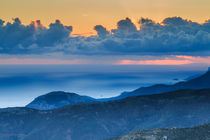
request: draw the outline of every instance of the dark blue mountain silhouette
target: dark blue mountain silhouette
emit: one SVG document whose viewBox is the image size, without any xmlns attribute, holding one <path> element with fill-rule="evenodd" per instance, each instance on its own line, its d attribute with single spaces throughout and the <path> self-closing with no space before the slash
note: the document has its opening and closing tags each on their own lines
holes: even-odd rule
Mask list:
<svg viewBox="0 0 210 140">
<path fill-rule="evenodd" d="M 48 110 L 58 108 L 67 105 L 73 104 L 86 103 L 93 102 L 96 100 L 92 98 L 87 96 L 81 96 L 77 94 L 73 93 L 69 93 L 61 91 L 55 91 L 50 93 L 49 93 L 38 97 L 34 99 L 31 103 L 30 103 L 25 107 L 32 108 L 40 110 Z"/>
<path fill-rule="evenodd" d="M 210 67 L 207 72 L 204 74 L 200 76 L 190 80 L 183 82 L 179 82 L 175 84 L 171 85 L 159 84 L 147 87 L 142 87 L 130 92 L 124 92 L 120 95 L 116 97 L 104 99 L 102 99 L 103 101 L 110 100 L 122 99 L 127 97 L 132 96 L 147 95 L 156 94 L 173 91 L 183 89 L 197 89 L 210 88 Z"/>
<path fill-rule="evenodd" d="M 102 101 L 109 101 L 114 100 L 123 99 L 127 97 L 134 96 L 146 95 L 157 94 L 178 90 L 185 89 L 197 89 L 210 88 L 210 68 L 206 73 L 200 76 L 185 82 L 179 82 L 175 84 L 171 85 L 169 85 L 159 84 L 147 87 L 142 87 L 130 92 L 124 92 L 120 95 L 115 97 L 109 98 L 96 99 L 86 96 L 81 96 L 77 94 L 73 93 L 69 93 L 61 91 L 55 91 L 38 97 L 33 101 L 26 106 L 26 107 L 31 108 L 42 110 L 48 110 L 58 108 L 66 105 L 73 104 L 87 103 L 91 102 Z"/>
</svg>

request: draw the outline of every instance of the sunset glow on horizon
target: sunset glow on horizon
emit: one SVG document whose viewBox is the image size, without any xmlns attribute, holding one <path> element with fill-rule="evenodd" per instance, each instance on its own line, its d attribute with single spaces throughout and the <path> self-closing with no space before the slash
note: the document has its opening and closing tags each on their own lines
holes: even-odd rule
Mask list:
<svg viewBox="0 0 210 140">
<path fill-rule="evenodd" d="M 99 60 L 91 59 L 88 60 L 84 59 L 57 59 L 51 58 L 53 59 L 47 58 L 38 59 L 40 58 L 6 58 L 0 59 L 0 65 L 97 65 L 95 64 L 100 65 L 180 65 L 199 64 L 203 64 L 210 65 L 210 57 L 201 57 L 187 56 L 183 56 L 179 55 L 177 56 L 171 56 L 160 59 L 157 58 L 152 60 L 148 58 L 149 59 L 135 60 L 124 59 L 122 60 L 115 60 L 113 59 L 112 61 L 104 59 L 97 59 Z"/>
<path fill-rule="evenodd" d="M 118 65 L 179 65 L 196 64 L 200 64 L 198 63 L 210 65 L 210 57 L 202 57 L 186 56 L 178 56 L 180 55 L 176 56 L 172 59 L 167 57 L 163 59 L 149 60 L 122 60 L 116 63 Z"/>
</svg>

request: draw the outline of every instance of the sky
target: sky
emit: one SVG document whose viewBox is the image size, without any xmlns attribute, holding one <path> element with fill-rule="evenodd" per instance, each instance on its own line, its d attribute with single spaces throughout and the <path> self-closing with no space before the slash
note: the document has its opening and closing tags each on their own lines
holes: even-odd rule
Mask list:
<svg viewBox="0 0 210 140">
<path fill-rule="evenodd" d="M 0 71 L 0 81 L 3 85 L 0 90 L 4 88 L 4 92 L 0 92 L 0 98 L 2 102 L 1 106 L 13 106 L 26 104 L 26 100 L 20 101 L 24 96 L 28 101 L 37 96 L 53 90 L 62 90 L 80 92 L 95 97 L 108 97 L 117 95 L 122 91 L 134 89 L 140 86 L 155 84 L 159 82 L 164 83 L 169 83 L 172 79 L 177 77 L 182 79 L 195 74 L 206 71 L 210 65 L 210 0 L 0 0 L 0 68 L 4 68 Z M 164 72 L 171 74 L 172 70 L 178 72 L 172 76 L 167 76 L 162 81 L 158 81 L 159 77 L 152 81 L 139 78 L 138 72 L 145 73 L 149 71 L 151 67 L 153 71 L 147 76 L 161 71 L 164 77 Z M 11 98 L 16 99 L 13 93 L 21 93 L 17 103 L 9 102 L 3 102 Z M 57 81 L 56 85 L 67 83 L 61 88 L 49 87 L 49 81 Z M 50 72 L 51 66 L 57 70 L 52 76 Z M 124 70 L 127 71 L 116 78 L 117 74 Z M 74 84 L 74 77 L 79 75 L 79 79 Z M 94 88 L 94 83 L 99 83 L 98 89 Z M 20 73 L 16 73 L 17 66 L 20 66 Z M 91 86 L 86 93 L 87 83 Z M 27 94 L 32 88 L 35 93 Z M 108 77 L 103 82 L 98 79 Z M 102 93 L 97 94 L 100 89 L 104 89 Z M 35 65 L 36 75 L 32 72 Z M 31 84 L 27 87 L 25 83 Z M 66 80 L 65 76 L 70 79 Z M 145 81 L 144 85 L 141 80 Z M 111 70 L 111 74 L 107 72 Z M 60 75 L 63 79 L 59 79 Z"/>
<path fill-rule="evenodd" d="M 182 65 L 197 64 L 209 66 L 210 61 L 210 0 L 128 0 L 69 0 L 4 0 L 0 0 L 0 13 L 2 13 L 0 17 L 0 65 L 29 65 L 64 64 L 75 65 L 79 64 L 88 65 L 94 64 L 111 65 Z"/>
<path fill-rule="evenodd" d="M 61 20 L 65 25 L 72 25 L 74 28 L 74 34 L 82 34 L 84 35 L 96 32 L 92 29 L 96 25 L 101 24 L 110 29 L 115 28 L 118 21 L 126 17 L 130 17 L 134 22 L 136 24 L 141 17 L 147 17 L 159 22 L 163 20 L 164 18 L 174 16 L 180 16 L 186 19 L 190 19 L 196 22 L 203 22 L 210 18 L 210 7 L 209 9 L 210 1 L 208 0 L 145 0 L 81 0 L 0 0 L 0 8 L 1 18 L 6 21 L 10 21 L 14 18 L 19 17 L 24 24 L 29 24 L 33 20 L 41 20 L 44 25 L 48 25 L 53 22 L 57 19 Z"/>
<path fill-rule="evenodd" d="M 94 28 L 96 35 L 87 36 L 74 36 L 72 33 L 74 29 L 73 26 L 65 25 L 59 20 L 50 23 L 49 27 L 44 26 L 40 20 L 37 20 L 27 25 L 23 24 L 20 18 L 14 18 L 13 21 L 9 22 L 0 19 L 0 65 L 25 64 L 70 64 L 74 65 L 78 64 L 82 64 L 86 65 L 91 64 L 128 65 L 178 65 L 199 64 L 208 66 L 210 63 L 210 19 L 202 23 L 196 22 L 176 16 L 173 17 L 167 17 L 160 22 L 156 22 L 155 20 L 148 18 L 140 18 L 138 28 L 129 17 L 124 18 L 118 21 L 116 28 L 109 30 L 104 25 L 95 25 Z"/>
</svg>

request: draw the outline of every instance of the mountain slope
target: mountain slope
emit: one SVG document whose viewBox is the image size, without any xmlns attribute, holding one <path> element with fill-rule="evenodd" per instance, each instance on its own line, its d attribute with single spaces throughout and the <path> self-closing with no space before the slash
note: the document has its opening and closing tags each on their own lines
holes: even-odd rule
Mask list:
<svg viewBox="0 0 210 140">
<path fill-rule="evenodd" d="M 26 108 L 18 108 L 0 109 L 0 139 L 9 140 L 44 140 L 48 139 L 53 140 L 96 140 L 119 136 L 136 130 L 171 127 L 185 127 L 202 124 L 210 122 L 210 101 L 210 89 L 203 90 L 181 90 L 162 94 L 132 97 L 120 100 L 105 102 L 97 102 L 71 105 L 53 110 L 46 111 L 42 111 Z"/>
<path fill-rule="evenodd" d="M 206 73 L 196 78 L 189 80 L 185 82 L 179 82 L 173 85 L 169 85 L 159 84 L 148 87 L 142 87 L 135 90 L 131 92 L 125 92 L 120 95 L 119 96 L 108 99 L 105 100 L 109 100 L 122 99 L 131 96 L 147 95 L 154 94 L 158 94 L 160 93 L 173 91 L 183 89 L 199 89 L 210 88 L 210 68 Z"/>
<path fill-rule="evenodd" d="M 60 91 L 56 91 L 38 97 L 31 102 L 25 107 L 32 108 L 40 110 L 48 110 L 58 108 L 67 105 L 82 103 L 87 103 L 95 101 L 96 100 L 92 98 L 87 96 L 81 96 L 77 94 L 73 93 L 69 93 Z"/>
<path fill-rule="evenodd" d="M 121 137 L 116 138 L 106 139 L 107 140 L 209 140 L 210 138 L 210 124 L 204 124 L 206 125 L 195 126 L 197 127 L 181 128 L 167 128 L 161 129 L 147 130 L 137 131 Z"/>
<path fill-rule="evenodd" d="M 26 106 L 26 107 L 41 110 L 49 110 L 61 107 L 67 105 L 82 103 L 86 103 L 98 101 L 108 101 L 122 99 L 131 96 L 147 95 L 154 94 L 158 94 L 160 93 L 173 91 L 183 89 L 195 89 L 210 88 L 210 71 L 208 71 L 208 72 L 201 76 L 190 80 L 186 82 L 180 82 L 176 84 L 172 85 L 161 85 L 161 84 L 148 87 L 143 87 L 135 90 L 131 92 L 124 92 L 120 95 L 115 97 L 109 98 L 96 99 L 86 96 L 81 96 L 77 94 L 73 93 L 70 93 L 59 91 L 52 92 L 38 97 L 33 101 L 27 105 Z"/>
</svg>

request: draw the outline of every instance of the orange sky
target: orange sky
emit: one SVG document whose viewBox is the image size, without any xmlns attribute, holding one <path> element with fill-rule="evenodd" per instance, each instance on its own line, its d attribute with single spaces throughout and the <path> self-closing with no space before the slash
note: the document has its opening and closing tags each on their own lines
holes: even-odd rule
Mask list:
<svg viewBox="0 0 210 140">
<path fill-rule="evenodd" d="M 93 25 L 101 24 L 108 28 L 108 29 L 115 28 L 117 21 L 126 17 L 130 17 L 136 24 L 140 17 L 148 17 L 153 19 L 157 21 L 160 21 L 166 17 L 171 16 L 179 16 L 199 22 L 203 22 L 205 20 L 210 18 L 210 0 L 0 0 L 0 11 L 1 15 L 0 18 L 7 21 L 11 21 L 12 18 L 17 17 L 21 19 L 24 24 L 29 24 L 33 20 L 40 19 L 44 25 L 48 25 L 50 22 L 54 22 L 55 19 L 59 19 L 66 25 L 72 25 L 74 28 L 74 33 L 78 34 L 89 33 L 93 32 Z"/>
</svg>

